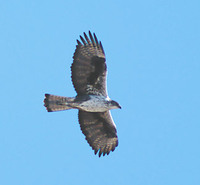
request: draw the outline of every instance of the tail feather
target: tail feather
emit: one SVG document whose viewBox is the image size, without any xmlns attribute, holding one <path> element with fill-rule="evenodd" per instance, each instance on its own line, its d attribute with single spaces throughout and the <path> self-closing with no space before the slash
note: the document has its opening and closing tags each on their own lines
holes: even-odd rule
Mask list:
<svg viewBox="0 0 200 185">
<path fill-rule="evenodd" d="M 44 105 L 46 108 L 48 112 L 60 111 L 65 110 L 71 109 L 74 107 L 70 106 L 70 103 L 73 103 L 74 99 L 74 98 L 65 97 L 48 94 L 45 94 Z"/>
</svg>

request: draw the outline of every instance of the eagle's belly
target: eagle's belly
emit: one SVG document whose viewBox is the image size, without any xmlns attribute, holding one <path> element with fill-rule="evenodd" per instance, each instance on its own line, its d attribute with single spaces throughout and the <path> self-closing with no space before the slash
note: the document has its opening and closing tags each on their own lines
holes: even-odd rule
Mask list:
<svg viewBox="0 0 200 185">
<path fill-rule="evenodd" d="M 93 96 L 91 95 L 89 100 L 81 102 L 77 107 L 78 109 L 89 112 L 104 112 L 108 110 L 109 110 L 109 106 L 107 101 L 105 97 L 101 96 Z"/>
</svg>

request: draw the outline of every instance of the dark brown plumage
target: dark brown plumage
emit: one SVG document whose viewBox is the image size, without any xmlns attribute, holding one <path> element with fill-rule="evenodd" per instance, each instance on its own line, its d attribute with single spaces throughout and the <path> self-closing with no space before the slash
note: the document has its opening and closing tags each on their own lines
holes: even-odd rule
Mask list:
<svg viewBox="0 0 200 185">
<path fill-rule="evenodd" d="M 96 155 L 99 150 L 99 157 L 100 157 L 102 153 L 104 157 L 105 154 L 109 155 L 110 151 L 114 151 L 118 144 L 117 132 L 112 120 L 110 113 L 108 111 L 101 113 L 100 112 L 96 113 L 81 111 L 79 111 L 79 122 L 83 133 L 86 137 L 86 139 L 92 148 L 95 152 Z"/>
<path fill-rule="evenodd" d="M 106 96 L 107 96 L 106 87 L 106 77 L 107 69 L 105 61 L 105 55 L 101 42 L 98 41 L 96 36 L 94 33 L 94 39 L 93 37 L 91 33 L 92 32 L 89 32 L 90 40 L 89 39 L 85 33 L 84 34 L 86 40 L 85 40 L 80 36 L 81 40 L 83 44 L 79 41 L 77 40 L 78 45 L 76 46 L 76 50 L 73 57 L 74 61 L 71 67 L 72 75 L 72 81 L 76 91 L 78 95 L 87 94 L 94 94 L 98 95 L 100 94 Z M 91 88 L 87 87 L 89 86 L 93 88 Z"/>
<path fill-rule="evenodd" d="M 105 55 L 101 42 L 98 41 L 95 34 L 92 35 L 89 30 L 89 38 L 84 32 L 84 38 L 80 36 L 81 41 L 77 40 L 77 44 L 75 52 L 73 58 L 73 62 L 71 68 L 72 75 L 71 75 L 73 84 L 75 89 L 77 93 L 77 96 L 72 98 L 45 94 L 44 104 L 49 112 L 71 109 L 79 109 L 79 123 L 82 131 L 86 139 L 96 154 L 98 153 L 99 157 L 102 155 L 108 155 L 110 151 L 114 151 L 118 144 L 118 140 L 116 127 L 113 121 L 109 110 L 112 109 L 121 108 L 119 104 L 108 97 L 107 92 L 106 84 L 107 68 L 106 64 Z"/>
</svg>

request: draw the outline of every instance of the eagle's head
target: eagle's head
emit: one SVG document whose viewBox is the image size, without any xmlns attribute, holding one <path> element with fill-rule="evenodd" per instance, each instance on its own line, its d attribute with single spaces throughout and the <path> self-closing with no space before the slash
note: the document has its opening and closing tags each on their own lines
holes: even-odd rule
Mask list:
<svg viewBox="0 0 200 185">
<path fill-rule="evenodd" d="M 110 103 L 109 101 L 111 109 L 121 109 L 121 107 L 118 102 L 114 101 L 115 100 L 110 100 Z"/>
</svg>

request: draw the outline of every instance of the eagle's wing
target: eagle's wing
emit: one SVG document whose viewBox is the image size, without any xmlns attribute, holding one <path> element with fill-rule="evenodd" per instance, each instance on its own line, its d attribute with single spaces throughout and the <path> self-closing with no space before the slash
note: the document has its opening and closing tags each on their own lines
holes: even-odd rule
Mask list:
<svg viewBox="0 0 200 185">
<path fill-rule="evenodd" d="M 88 94 L 101 95 L 107 96 L 106 83 L 106 73 L 107 69 L 105 59 L 105 55 L 101 42 L 98 41 L 96 36 L 94 33 L 93 36 L 89 30 L 89 39 L 88 36 L 84 33 L 85 40 L 81 35 L 80 38 L 82 42 L 82 43 L 78 40 L 77 39 L 78 46 L 77 44 L 76 49 L 73 58 L 74 59 L 71 67 L 72 75 L 72 81 L 76 91 L 78 95 Z"/>
<path fill-rule="evenodd" d="M 103 157 L 106 153 L 107 155 L 111 152 L 109 151 L 114 151 L 115 149 L 118 145 L 118 141 L 116 127 L 113 121 L 111 116 L 110 111 L 102 112 L 95 112 L 97 113 L 81 111 L 79 109 L 79 121 L 81 128 L 82 131 L 86 138 L 86 139 L 96 154 L 99 152 L 99 158 L 103 153 Z"/>
</svg>

